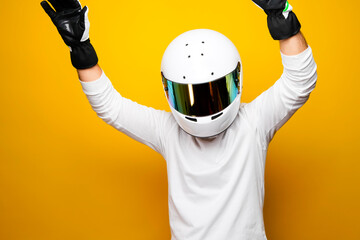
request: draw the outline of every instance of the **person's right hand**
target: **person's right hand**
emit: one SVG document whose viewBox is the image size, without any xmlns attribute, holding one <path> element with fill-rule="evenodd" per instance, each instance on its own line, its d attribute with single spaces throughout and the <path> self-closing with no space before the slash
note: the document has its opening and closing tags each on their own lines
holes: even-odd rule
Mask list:
<svg viewBox="0 0 360 240">
<path fill-rule="evenodd" d="M 71 56 L 71 60 L 74 67 L 78 69 L 85 69 L 96 65 L 98 61 L 96 53 L 90 42 L 89 33 L 90 23 L 88 19 L 88 9 L 86 6 L 82 9 L 80 2 L 76 0 L 48 0 L 52 5 L 56 11 L 53 10 L 47 1 L 42 1 L 41 5 L 52 21 L 57 28 L 66 45 L 70 46 Z"/>
</svg>

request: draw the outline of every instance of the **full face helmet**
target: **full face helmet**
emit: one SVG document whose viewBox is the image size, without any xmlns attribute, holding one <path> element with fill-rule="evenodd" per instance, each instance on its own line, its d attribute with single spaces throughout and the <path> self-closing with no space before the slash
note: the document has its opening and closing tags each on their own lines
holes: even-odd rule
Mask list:
<svg viewBox="0 0 360 240">
<path fill-rule="evenodd" d="M 165 95 L 167 99 L 174 117 L 181 128 L 188 133 L 197 137 L 209 137 L 214 136 L 222 132 L 228 128 L 234 120 L 238 112 L 240 105 L 240 100 L 242 89 L 242 66 L 240 56 L 234 44 L 226 37 L 222 34 L 213 30 L 205 29 L 196 29 L 185 32 L 174 39 L 165 50 L 161 64 L 161 72 Z"/>
</svg>

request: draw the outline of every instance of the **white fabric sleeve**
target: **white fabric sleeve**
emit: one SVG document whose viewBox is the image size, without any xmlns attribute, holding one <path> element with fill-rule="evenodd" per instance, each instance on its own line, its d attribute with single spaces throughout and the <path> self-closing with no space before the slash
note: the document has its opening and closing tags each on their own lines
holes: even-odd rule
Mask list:
<svg viewBox="0 0 360 240">
<path fill-rule="evenodd" d="M 279 80 L 276 81 L 274 85 L 264 92 L 250 103 L 244 106 L 245 112 L 250 119 L 250 121 L 259 133 L 264 141 L 263 142 L 263 147 L 266 148 L 276 132 L 276 131 L 280 129 L 299 108 L 305 104 L 309 97 L 311 92 L 315 87 L 317 79 L 317 66 L 313 58 L 312 49 L 309 47 L 301 53 L 297 55 L 288 56 L 281 53 L 282 61 L 284 68 L 283 73 Z"/>
<path fill-rule="evenodd" d="M 161 154 L 164 152 L 164 137 L 172 122 L 171 119 L 171 113 L 161 110 L 157 110 L 153 108 L 142 105 L 123 97 L 116 90 L 103 71 L 101 77 L 95 81 L 87 82 L 80 81 L 83 90 L 88 100 L 96 114 L 108 124 L 132 138 L 150 147 Z"/>
</svg>

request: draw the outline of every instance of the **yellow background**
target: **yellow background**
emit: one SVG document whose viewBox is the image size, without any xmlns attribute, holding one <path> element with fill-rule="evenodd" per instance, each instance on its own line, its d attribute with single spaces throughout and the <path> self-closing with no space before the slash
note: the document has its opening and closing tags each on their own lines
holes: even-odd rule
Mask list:
<svg viewBox="0 0 360 240">
<path fill-rule="evenodd" d="M 171 239 L 168 218 L 166 164 L 160 155 L 112 128 L 96 116 L 83 93 L 75 71 L 70 64 L 69 51 L 40 5 L 40 1 L 0 1 L 0 68 L 1 72 L 0 103 L 0 239 L 42 240 L 73 239 Z M 302 30 L 313 50 L 318 67 L 318 84 L 310 99 L 278 133 L 269 148 L 266 169 L 266 192 L 264 214 L 267 236 L 271 240 L 337 239 L 360 240 L 359 220 L 360 176 L 359 78 L 360 74 L 359 59 L 359 1 L 311 0 L 291 0 L 294 10 L 303 26 Z M 176 36 L 190 29 L 207 28 L 219 31 L 232 40 L 239 50 L 244 65 L 244 85 L 243 102 L 249 102 L 273 84 L 282 72 L 278 43 L 270 38 L 266 24 L 266 15 L 249 0 L 209 1 L 202 0 L 164 1 L 105 1 L 85 0 L 81 4 L 89 6 L 91 27 L 90 36 L 100 59 L 100 64 L 119 92 L 124 96 L 147 106 L 169 110 L 162 88 L 160 74 L 161 57 L 166 47 Z"/>
</svg>

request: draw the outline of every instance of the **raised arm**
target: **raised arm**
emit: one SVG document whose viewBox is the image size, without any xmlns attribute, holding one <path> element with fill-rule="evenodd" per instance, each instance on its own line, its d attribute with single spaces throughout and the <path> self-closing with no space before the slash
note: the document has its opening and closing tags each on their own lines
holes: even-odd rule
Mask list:
<svg viewBox="0 0 360 240">
<path fill-rule="evenodd" d="M 134 139 L 147 145 L 158 152 L 164 154 L 164 138 L 170 127 L 177 123 L 172 118 L 171 113 L 144 106 L 123 97 L 115 89 L 112 84 L 98 64 L 98 57 L 89 39 L 89 33 L 90 23 L 88 19 L 88 7 L 82 8 L 78 0 L 48 0 L 54 8 L 54 10 L 46 0 L 40 3 L 53 22 L 67 46 L 70 48 L 70 53 L 72 65 L 76 68 L 81 85 L 93 109 L 100 118 L 110 125 Z"/>
<path fill-rule="evenodd" d="M 80 79 L 80 82 L 90 104 L 98 116 L 108 124 L 132 138 L 148 146 L 163 155 L 165 151 L 164 144 L 166 135 L 169 131 L 171 127 L 176 126 L 176 123 L 171 114 L 171 113 L 161 110 L 159 110 L 139 104 L 129 99 L 123 97 L 113 86 L 109 79 L 97 64 L 96 66 L 90 69 L 78 71 Z M 92 79 L 101 71 L 100 77 L 94 80 Z"/>
<path fill-rule="evenodd" d="M 250 122 L 257 131 L 262 139 L 263 147 L 266 148 L 277 130 L 281 128 L 299 108 L 305 104 L 316 84 L 317 78 L 317 67 L 312 54 L 312 50 L 307 44 L 305 39 L 300 31 L 301 25 L 293 12 L 291 7 L 286 0 L 254 0 L 268 15 L 268 26 L 272 37 L 276 40 L 280 40 L 280 49 L 284 70 L 279 80 L 276 81 L 274 85 L 264 92 L 253 101 L 245 106 L 243 110 L 250 120 Z"/>
</svg>

